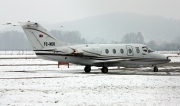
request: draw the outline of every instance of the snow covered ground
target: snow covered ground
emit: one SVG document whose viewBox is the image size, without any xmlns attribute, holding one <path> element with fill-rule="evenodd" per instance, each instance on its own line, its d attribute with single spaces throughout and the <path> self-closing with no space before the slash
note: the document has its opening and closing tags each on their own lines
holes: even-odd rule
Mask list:
<svg viewBox="0 0 180 106">
<path fill-rule="evenodd" d="M 159 67 L 160 72 L 154 73 L 150 67 L 140 68 L 123 68 L 117 69 L 116 67 L 110 68 L 109 73 L 107 74 L 102 74 L 99 68 L 95 67 L 92 67 L 92 72 L 89 74 L 85 74 L 83 70 L 84 66 L 70 65 L 70 69 L 65 65 L 60 68 L 57 68 L 57 62 L 48 61 L 39 59 L 0 59 L 0 105 L 55 105 L 59 106 L 68 105 L 81 105 L 79 106 L 88 105 L 113 106 L 120 105 L 142 105 L 140 106 L 148 105 L 160 106 L 168 105 L 176 105 L 180 104 L 180 67 Z M 42 64 L 50 64 L 48 65 L 41 65 Z"/>
<path fill-rule="evenodd" d="M 143 76 L 121 75 L 87 74 L 76 74 L 64 73 L 58 72 L 60 73 L 42 73 L 38 75 L 29 75 L 32 77 L 20 77 L 20 79 L 16 78 L 8 79 L 0 79 L 0 105 L 56 105 L 60 106 L 65 105 L 77 105 L 81 106 L 86 105 L 99 105 L 103 106 L 106 105 L 110 106 L 115 105 L 113 106 L 120 105 L 143 105 L 141 106 L 150 105 L 156 105 L 160 106 L 160 105 L 164 106 L 177 105 L 180 103 L 180 85 L 178 76 Z"/>
</svg>

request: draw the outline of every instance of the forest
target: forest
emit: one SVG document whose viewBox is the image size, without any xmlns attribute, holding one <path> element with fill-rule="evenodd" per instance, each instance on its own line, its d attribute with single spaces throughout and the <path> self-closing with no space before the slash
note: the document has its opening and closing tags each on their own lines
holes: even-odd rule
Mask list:
<svg viewBox="0 0 180 106">
<path fill-rule="evenodd" d="M 120 40 L 122 41 L 116 42 L 114 43 L 133 43 L 140 44 L 144 44 L 148 46 L 152 49 L 156 51 L 175 51 L 179 50 L 180 44 L 180 37 L 176 37 L 175 39 L 168 41 L 170 42 L 164 41 L 158 41 L 160 42 L 152 40 L 146 41 L 145 40 L 145 39 L 142 33 L 140 32 L 135 33 L 131 32 L 133 33 L 129 33 L 123 36 L 124 37 Z"/>
<path fill-rule="evenodd" d="M 137 33 L 132 32 L 126 34 L 118 41 L 111 41 L 112 44 L 133 44 L 131 43 L 138 44 L 144 44 L 148 46 L 152 49 L 156 51 L 175 51 L 179 50 L 180 44 L 180 37 L 176 37 L 175 39 L 168 42 L 167 41 L 163 42 L 159 42 L 152 40 L 146 41 L 144 36 L 141 32 L 137 32 Z M 20 51 L 23 50 L 27 51 L 32 50 L 32 48 L 27 38 L 23 32 L 15 31 L 3 31 L 5 32 L 0 32 L 0 49 L 1 51 L 14 50 L 14 51 L 16 50 Z M 85 38 L 84 39 L 79 31 L 67 31 L 55 30 L 51 30 L 50 33 L 55 37 L 61 41 L 64 42 L 72 43 L 77 44 L 86 44 L 88 43 Z M 106 43 L 105 41 L 104 43 Z M 101 42 L 100 44 L 102 44 Z"/>
<path fill-rule="evenodd" d="M 31 51 L 32 49 L 32 48 L 26 36 L 23 32 L 15 31 L 3 31 L 5 32 L 0 32 L 0 50 L 3 51 L 11 50 L 16 51 L 14 50 L 22 51 L 20 50 Z M 57 30 L 53 30 L 49 32 L 56 38 L 63 42 L 65 42 L 77 44 L 82 44 L 86 43 L 85 39 L 81 37 L 81 33 L 78 31 L 63 31 Z"/>
</svg>

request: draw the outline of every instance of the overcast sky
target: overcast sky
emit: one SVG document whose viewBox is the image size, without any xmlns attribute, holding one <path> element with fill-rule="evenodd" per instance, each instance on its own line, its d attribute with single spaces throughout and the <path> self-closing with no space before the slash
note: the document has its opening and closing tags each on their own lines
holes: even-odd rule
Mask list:
<svg viewBox="0 0 180 106">
<path fill-rule="evenodd" d="M 80 19 L 86 17 L 102 14 L 116 12 L 127 12 L 140 14 L 155 15 L 164 17 L 169 18 L 180 19 L 180 0 L 0 0 L 0 23 L 13 22 L 13 23 L 21 21 L 38 21 L 52 23 L 67 21 L 70 21 Z"/>
</svg>

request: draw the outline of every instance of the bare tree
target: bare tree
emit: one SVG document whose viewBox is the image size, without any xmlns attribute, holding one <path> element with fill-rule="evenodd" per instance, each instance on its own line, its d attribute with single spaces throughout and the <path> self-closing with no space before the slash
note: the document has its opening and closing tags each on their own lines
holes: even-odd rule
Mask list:
<svg viewBox="0 0 180 106">
<path fill-rule="evenodd" d="M 124 36 L 121 41 L 123 43 L 133 43 L 144 44 L 144 38 L 141 32 L 135 33 L 131 32 L 133 33 L 129 33 L 125 35 Z"/>
</svg>

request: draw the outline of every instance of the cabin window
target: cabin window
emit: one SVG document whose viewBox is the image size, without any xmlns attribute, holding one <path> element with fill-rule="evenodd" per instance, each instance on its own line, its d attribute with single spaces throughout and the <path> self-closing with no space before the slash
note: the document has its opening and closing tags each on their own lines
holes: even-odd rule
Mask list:
<svg viewBox="0 0 180 106">
<path fill-rule="evenodd" d="M 137 54 L 138 53 L 140 53 L 140 51 L 138 47 L 136 49 Z"/>
<path fill-rule="evenodd" d="M 113 51 L 114 55 L 116 52 L 116 50 L 114 48 Z"/>
<path fill-rule="evenodd" d="M 122 49 L 120 49 L 121 54 L 125 53 L 124 52 L 124 50 Z"/>
<path fill-rule="evenodd" d="M 106 54 L 110 53 L 109 52 L 109 50 L 107 49 L 105 49 Z"/>
<path fill-rule="evenodd" d="M 132 50 L 131 49 L 127 50 L 130 52 L 128 53 L 132 53 Z"/>
</svg>

